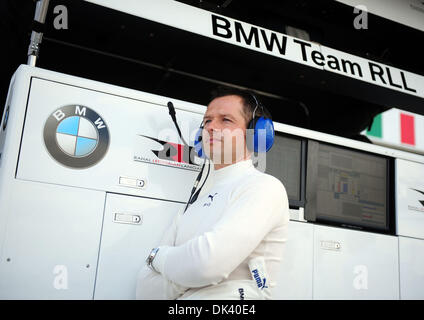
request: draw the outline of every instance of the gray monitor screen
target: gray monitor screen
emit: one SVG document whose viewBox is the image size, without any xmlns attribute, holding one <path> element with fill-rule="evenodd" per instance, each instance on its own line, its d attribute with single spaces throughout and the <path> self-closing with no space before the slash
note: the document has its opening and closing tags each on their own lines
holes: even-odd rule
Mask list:
<svg viewBox="0 0 424 320">
<path fill-rule="evenodd" d="M 343 223 L 376 228 L 386 228 L 387 224 L 386 206 L 387 170 L 387 161 L 385 158 L 323 144 L 319 144 L 318 159 L 316 202 L 316 216 L 330 220 Z"/>
<path fill-rule="evenodd" d="M 276 132 L 273 145 L 266 155 L 266 168 L 265 172 L 274 176 L 282 182 L 286 189 L 289 200 L 293 200 L 300 201 L 301 175 L 302 158 L 301 155 L 301 140 L 284 136 Z"/>
</svg>

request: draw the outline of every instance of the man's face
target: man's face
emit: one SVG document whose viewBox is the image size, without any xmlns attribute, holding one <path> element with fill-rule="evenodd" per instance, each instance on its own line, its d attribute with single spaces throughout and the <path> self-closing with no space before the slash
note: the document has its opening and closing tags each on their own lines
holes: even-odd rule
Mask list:
<svg viewBox="0 0 424 320">
<path fill-rule="evenodd" d="M 217 98 L 211 101 L 204 116 L 203 145 L 207 156 L 213 161 L 215 165 L 219 165 L 224 166 L 245 159 L 249 154 L 246 148 L 245 136 L 246 132 L 246 119 L 244 118 L 242 98 L 235 95 L 230 95 Z"/>
</svg>

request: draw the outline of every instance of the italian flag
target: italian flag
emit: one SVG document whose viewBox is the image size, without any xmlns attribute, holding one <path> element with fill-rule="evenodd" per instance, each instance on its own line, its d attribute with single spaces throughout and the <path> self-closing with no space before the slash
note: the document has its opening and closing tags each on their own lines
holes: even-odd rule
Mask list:
<svg viewBox="0 0 424 320">
<path fill-rule="evenodd" d="M 374 117 L 370 130 L 366 130 L 365 133 L 369 138 L 376 141 L 377 139 L 390 144 L 424 150 L 424 116 L 419 115 L 396 109 L 391 109 Z"/>
</svg>

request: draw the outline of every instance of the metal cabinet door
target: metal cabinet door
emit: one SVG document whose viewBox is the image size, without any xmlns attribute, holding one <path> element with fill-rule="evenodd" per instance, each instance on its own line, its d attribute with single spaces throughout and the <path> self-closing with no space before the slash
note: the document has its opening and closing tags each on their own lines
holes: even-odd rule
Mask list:
<svg viewBox="0 0 424 320">
<path fill-rule="evenodd" d="M 424 164 L 400 159 L 396 159 L 396 214 L 397 234 L 403 236 L 424 239 L 424 194 Z"/>
<path fill-rule="evenodd" d="M 105 197 L 105 192 L 27 181 L 14 180 L 8 184 L 10 197 L 7 202 L 2 208 L 9 212 L 4 243 L 0 258 L 0 299 L 93 299 L 93 294 Z"/>
<path fill-rule="evenodd" d="M 399 299 L 399 275 L 398 242 L 397 237 L 367 232 L 315 225 L 314 230 L 314 272 L 313 277 L 314 299 Z"/>
<path fill-rule="evenodd" d="M 279 275 L 277 279 L 277 286 L 273 290 L 273 299 L 312 299 L 312 284 L 313 262 L 313 224 L 303 222 L 289 221 L 288 236 Z"/>
<path fill-rule="evenodd" d="M 399 237 L 399 248 L 400 270 L 400 295 L 401 299 L 424 299 L 424 240 L 405 237 Z"/>
<path fill-rule="evenodd" d="M 94 298 L 99 299 L 135 299 L 136 281 L 138 272 L 145 262 L 146 257 L 152 248 L 158 245 L 164 233 L 170 225 L 172 220 L 183 205 L 181 203 L 124 195 L 108 193 L 106 199 L 104 218 Z"/>
</svg>

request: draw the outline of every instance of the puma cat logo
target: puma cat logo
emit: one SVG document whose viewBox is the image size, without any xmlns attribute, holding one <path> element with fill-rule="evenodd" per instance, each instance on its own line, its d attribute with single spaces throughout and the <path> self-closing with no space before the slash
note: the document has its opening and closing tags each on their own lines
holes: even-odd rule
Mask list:
<svg viewBox="0 0 424 320">
<path fill-rule="evenodd" d="M 210 199 L 210 200 L 209 204 L 208 202 L 204 203 L 203 207 L 204 206 L 210 206 L 213 201 L 213 199 L 217 194 L 216 192 L 214 195 L 210 195 L 209 194 L 208 199 Z"/>
</svg>

